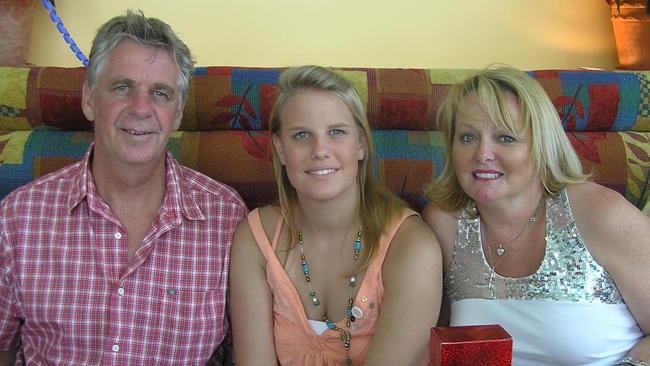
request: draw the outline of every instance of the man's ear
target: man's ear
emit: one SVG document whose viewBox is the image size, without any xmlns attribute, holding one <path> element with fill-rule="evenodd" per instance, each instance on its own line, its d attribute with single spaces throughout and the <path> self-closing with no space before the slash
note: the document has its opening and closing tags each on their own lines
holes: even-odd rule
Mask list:
<svg viewBox="0 0 650 366">
<path fill-rule="evenodd" d="M 178 109 L 177 110 L 174 123 L 174 127 L 173 131 L 177 131 L 179 129 L 182 122 L 182 121 L 184 106 L 183 106 Z"/>
<path fill-rule="evenodd" d="M 272 137 L 272 141 L 282 165 L 285 165 L 285 160 L 284 153 L 282 148 L 282 144 L 279 137 L 273 133 Z"/>
<path fill-rule="evenodd" d="M 94 116 L 94 108 L 93 93 L 88 86 L 86 82 L 84 82 L 82 90 L 82 109 L 85 116 L 89 121 L 94 121 L 95 117 Z"/>
</svg>

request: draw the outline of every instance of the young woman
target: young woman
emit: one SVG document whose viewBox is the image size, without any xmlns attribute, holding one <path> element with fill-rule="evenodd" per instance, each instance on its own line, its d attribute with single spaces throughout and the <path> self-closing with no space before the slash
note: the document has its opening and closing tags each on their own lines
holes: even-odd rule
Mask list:
<svg viewBox="0 0 650 366">
<path fill-rule="evenodd" d="M 330 70 L 314 66 L 305 66 L 286 70 L 282 75 L 270 122 L 273 144 L 273 160 L 279 195 L 279 204 L 256 209 L 237 228 L 232 252 L 231 275 L 231 309 L 236 359 L 238 365 L 350 365 L 414 365 L 427 363 L 430 328 L 436 324 L 441 298 L 441 255 L 436 238 L 416 213 L 410 210 L 390 192 L 376 182 L 373 175 L 374 155 L 370 131 L 361 100 L 349 81 Z"/>
</svg>

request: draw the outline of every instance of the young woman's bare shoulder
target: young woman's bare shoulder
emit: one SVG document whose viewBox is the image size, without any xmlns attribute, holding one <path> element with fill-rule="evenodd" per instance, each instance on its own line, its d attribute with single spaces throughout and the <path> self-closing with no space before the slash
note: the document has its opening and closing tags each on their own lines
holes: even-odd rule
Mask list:
<svg viewBox="0 0 650 366">
<path fill-rule="evenodd" d="M 233 249 L 240 251 L 244 251 L 247 253 L 259 251 L 256 242 L 250 223 L 248 216 L 246 219 L 240 221 L 235 232 L 233 243 Z M 272 240 L 280 213 L 280 209 L 271 205 L 257 208 L 259 215 L 263 230 L 269 241 Z"/>
<path fill-rule="evenodd" d="M 384 268 L 385 271 L 391 269 L 398 272 L 402 271 L 404 266 L 415 265 L 420 265 L 425 267 L 439 265 L 441 258 L 441 254 L 439 244 L 437 239 L 430 228 L 423 222 L 420 216 L 413 215 L 405 219 L 393 238 L 388 253 Z"/>
<path fill-rule="evenodd" d="M 281 214 L 281 210 L 279 206 L 275 205 L 265 205 L 267 206 L 260 207 L 259 210 L 260 219 L 265 232 L 270 241 L 274 236 L 276 227 Z"/>
<path fill-rule="evenodd" d="M 428 248 L 432 246 L 437 248 L 438 244 L 437 239 L 428 225 L 424 223 L 420 216 L 412 215 L 404 220 L 404 221 L 398 230 L 391 244 L 391 248 L 395 246 L 408 247 L 408 250 L 418 250 L 419 247 Z"/>
</svg>

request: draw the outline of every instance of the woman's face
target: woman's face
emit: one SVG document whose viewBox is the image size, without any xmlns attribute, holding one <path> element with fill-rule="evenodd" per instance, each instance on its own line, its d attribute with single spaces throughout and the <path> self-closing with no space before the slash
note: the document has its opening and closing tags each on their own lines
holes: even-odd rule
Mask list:
<svg viewBox="0 0 650 366">
<path fill-rule="evenodd" d="M 285 167 L 289 180 L 296 190 L 300 199 L 329 200 L 340 198 L 356 200 L 358 192 L 357 185 L 358 161 L 365 157 L 365 147 L 354 118 L 344 102 L 336 94 L 320 91 L 306 90 L 296 93 L 287 100 L 280 114 L 281 125 L 278 134 L 273 136 L 273 142 L 281 162 Z"/>
<path fill-rule="evenodd" d="M 511 115 L 515 122 L 515 127 L 518 133 L 514 134 L 506 129 L 497 127 L 471 94 L 465 97 L 467 112 L 459 115 L 456 121 L 452 145 L 452 162 L 459 182 L 463 190 L 476 202 L 487 204 L 502 201 L 509 202 L 514 199 L 521 198 L 539 197 L 539 193 L 542 188 L 541 180 L 531 155 L 531 129 L 529 128 L 523 134 L 524 125 L 519 112 L 517 98 L 509 91 L 506 95 Z"/>
</svg>

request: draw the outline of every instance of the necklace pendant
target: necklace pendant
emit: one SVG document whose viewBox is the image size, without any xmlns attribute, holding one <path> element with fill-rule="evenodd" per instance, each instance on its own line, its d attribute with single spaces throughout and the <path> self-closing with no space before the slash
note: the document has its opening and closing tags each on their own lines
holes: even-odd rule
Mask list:
<svg viewBox="0 0 650 366">
<path fill-rule="evenodd" d="M 503 243 L 499 243 L 498 248 L 497 246 L 496 252 L 497 256 L 502 257 L 505 253 L 505 249 L 502 244 Z"/>
<path fill-rule="evenodd" d="M 482 293 L 483 298 L 488 299 L 495 299 L 494 290 L 488 287 L 481 290 L 481 295 Z"/>
<path fill-rule="evenodd" d="M 349 349 L 351 336 L 350 332 L 347 330 L 342 330 L 344 331 L 340 332 L 340 337 L 346 349 Z"/>
<path fill-rule="evenodd" d="M 313 305 L 315 306 L 319 306 L 320 304 L 320 302 L 317 296 L 315 291 L 310 291 L 310 293 L 309 294 L 312 300 Z"/>
</svg>

